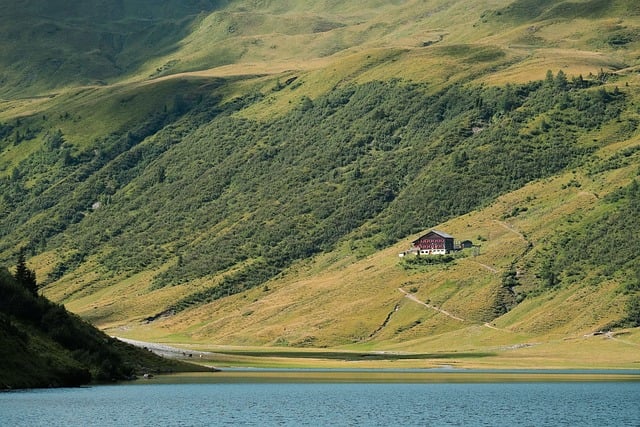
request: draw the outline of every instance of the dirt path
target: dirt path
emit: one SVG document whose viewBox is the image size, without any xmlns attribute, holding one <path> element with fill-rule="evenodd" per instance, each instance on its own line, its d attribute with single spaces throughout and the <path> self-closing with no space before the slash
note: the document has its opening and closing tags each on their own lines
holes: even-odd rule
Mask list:
<svg viewBox="0 0 640 427">
<path fill-rule="evenodd" d="M 499 271 L 495 268 L 485 264 L 481 263 L 477 261 L 471 261 L 479 265 L 484 268 L 493 273 L 498 273 Z"/>
<path fill-rule="evenodd" d="M 461 322 L 465 322 L 465 320 L 448 312 L 447 311 L 427 303 L 421 301 L 416 297 L 412 294 L 411 294 L 400 288 L 397 289 L 406 296 L 405 297 L 415 302 L 428 308 L 439 312 L 453 319 Z"/>
<path fill-rule="evenodd" d="M 184 359 L 210 357 L 213 354 L 209 352 L 195 351 L 170 346 L 162 344 L 145 342 L 123 338 L 115 337 L 116 339 L 138 347 L 146 349 L 156 354 L 169 359 Z"/>
<path fill-rule="evenodd" d="M 410 300 L 419 304 L 425 307 L 439 312 L 451 318 L 460 322 L 467 322 L 466 320 L 450 313 L 447 311 L 427 303 L 421 301 L 414 295 L 400 288 L 397 289 L 404 294 L 404 296 Z M 497 327 L 488 322 L 480 324 L 482 326 L 494 330 L 504 332 L 513 333 L 510 330 Z"/>
<path fill-rule="evenodd" d="M 621 339 L 616 337 L 616 335 L 612 332 L 608 332 L 604 334 L 609 339 L 629 345 L 637 347 L 640 347 L 640 345 L 636 343 Z"/>
<path fill-rule="evenodd" d="M 499 225 L 503 228 L 510 232 L 515 234 L 520 237 L 523 241 L 528 242 L 524 235 L 520 232 L 504 221 L 494 220 L 495 223 Z"/>
<path fill-rule="evenodd" d="M 514 332 L 508 329 L 500 328 L 495 326 L 490 323 L 487 322 L 483 324 L 483 326 L 494 330 L 504 332 L 512 333 Z"/>
</svg>

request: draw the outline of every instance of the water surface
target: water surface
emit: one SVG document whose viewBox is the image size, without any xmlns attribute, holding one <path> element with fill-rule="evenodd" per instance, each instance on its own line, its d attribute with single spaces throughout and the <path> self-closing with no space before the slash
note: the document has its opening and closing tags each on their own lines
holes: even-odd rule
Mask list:
<svg viewBox="0 0 640 427">
<path fill-rule="evenodd" d="M 502 382 L 458 383 L 270 382 L 167 383 L 148 381 L 125 385 L 98 386 L 82 388 L 23 391 L 0 394 L 0 425 L 15 426 L 191 426 L 215 425 L 234 426 L 240 425 L 255 426 L 432 426 L 640 426 L 640 382 Z"/>
</svg>

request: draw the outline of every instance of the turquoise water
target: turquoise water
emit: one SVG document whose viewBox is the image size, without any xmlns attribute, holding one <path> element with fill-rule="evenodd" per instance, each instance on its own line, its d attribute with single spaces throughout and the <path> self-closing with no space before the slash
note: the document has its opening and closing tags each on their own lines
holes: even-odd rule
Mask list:
<svg viewBox="0 0 640 427">
<path fill-rule="evenodd" d="M 640 382 L 445 383 L 441 384 L 286 383 L 166 384 L 149 382 L 126 385 L 102 386 L 71 389 L 52 389 L 0 393 L 0 425 L 6 426 L 247 426 L 549 426 L 640 426 Z"/>
</svg>

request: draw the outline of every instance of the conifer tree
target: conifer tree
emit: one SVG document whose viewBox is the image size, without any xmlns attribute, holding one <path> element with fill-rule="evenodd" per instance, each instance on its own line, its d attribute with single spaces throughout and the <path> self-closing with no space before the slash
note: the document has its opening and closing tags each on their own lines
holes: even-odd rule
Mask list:
<svg viewBox="0 0 640 427">
<path fill-rule="evenodd" d="M 35 296 L 37 296 L 37 284 L 35 272 L 29 269 L 26 265 L 26 258 L 25 254 L 26 250 L 23 248 L 19 252 L 15 275 L 14 276 L 17 281 L 21 284 L 31 293 Z"/>
</svg>

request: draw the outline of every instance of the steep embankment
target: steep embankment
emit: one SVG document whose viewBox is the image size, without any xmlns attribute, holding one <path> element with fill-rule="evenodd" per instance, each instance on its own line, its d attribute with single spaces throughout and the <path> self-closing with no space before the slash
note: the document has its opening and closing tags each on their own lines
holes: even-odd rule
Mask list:
<svg viewBox="0 0 640 427">
<path fill-rule="evenodd" d="M 0 389 L 44 387 L 77 386 L 99 381 L 103 382 L 130 379 L 141 373 L 207 370 L 202 367 L 162 359 L 146 350 L 136 348 L 106 335 L 67 311 L 62 307 L 34 294 L 34 288 L 28 284 L 35 284 L 33 274 L 21 264 L 14 279 L 6 270 L 0 270 L 0 354 L 2 361 L 0 372 Z"/>
</svg>

